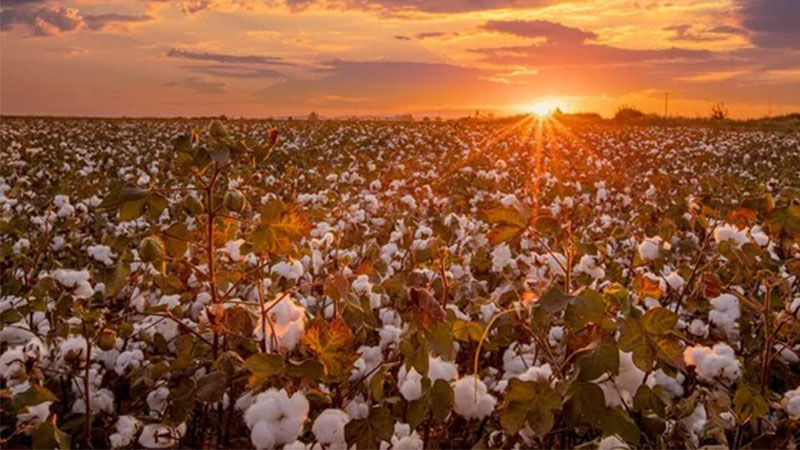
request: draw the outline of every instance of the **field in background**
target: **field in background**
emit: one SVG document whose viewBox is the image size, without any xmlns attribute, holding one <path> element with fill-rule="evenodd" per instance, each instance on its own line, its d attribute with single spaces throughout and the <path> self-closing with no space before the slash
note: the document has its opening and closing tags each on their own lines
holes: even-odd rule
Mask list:
<svg viewBox="0 0 800 450">
<path fill-rule="evenodd" d="M 682 121 L 642 117 L 625 121 L 558 115 L 548 118 L 408 122 L 207 120 L 3 118 L 0 124 L 0 268 L 2 438 L 7 445 L 123 447 L 245 447 L 384 448 L 487 447 L 564 448 L 589 443 L 603 447 L 697 447 L 705 444 L 785 448 L 800 431 L 800 142 L 796 116 L 753 123 Z"/>
</svg>

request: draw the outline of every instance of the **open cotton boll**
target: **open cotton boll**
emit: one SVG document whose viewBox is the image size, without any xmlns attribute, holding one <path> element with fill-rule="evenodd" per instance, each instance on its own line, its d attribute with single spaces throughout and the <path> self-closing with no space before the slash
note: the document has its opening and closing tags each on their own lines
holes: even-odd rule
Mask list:
<svg viewBox="0 0 800 450">
<path fill-rule="evenodd" d="M 634 363 L 632 357 L 632 353 L 619 351 L 619 367 L 618 374 L 598 384 L 603 391 L 607 406 L 612 407 L 618 407 L 624 404 L 629 406 L 633 405 L 633 400 L 636 392 L 643 382 L 645 377 L 645 372 L 638 368 Z M 599 379 L 608 378 L 604 376 Z"/>
<path fill-rule="evenodd" d="M 369 276 L 362 274 L 357 277 L 352 283 L 352 287 L 356 294 L 361 295 L 365 295 L 372 291 L 372 285 L 369 281 Z"/>
<path fill-rule="evenodd" d="M 119 416 L 115 425 L 115 432 L 109 436 L 109 441 L 112 448 L 119 448 L 128 447 L 133 441 L 136 435 L 142 428 L 142 423 L 132 416 L 128 415 Z"/>
<path fill-rule="evenodd" d="M 492 252 L 492 271 L 498 273 L 502 272 L 507 267 L 514 267 L 516 263 L 512 256 L 511 251 L 507 244 L 504 243 L 495 247 Z"/>
<path fill-rule="evenodd" d="M 353 369 L 351 373 L 350 380 L 360 380 L 370 373 L 370 376 L 363 381 L 368 382 L 375 370 L 381 363 L 383 359 L 383 354 L 380 346 L 361 346 L 358 350 L 360 357 L 355 361 Z"/>
<path fill-rule="evenodd" d="M 515 377 L 525 372 L 530 367 L 535 365 L 534 354 L 535 356 L 535 344 L 528 344 L 522 345 L 515 342 L 510 345 L 505 351 L 503 355 L 503 368 L 504 372 L 503 379 L 509 379 Z"/>
<path fill-rule="evenodd" d="M 711 322 L 725 332 L 729 338 L 737 338 L 738 332 L 738 326 L 737 321 L 740 316 L 740 307 L 738 298 L 733 295 L 725 293 L 709 301 L 714 309 L 709 312 L 709 318 Z"/>
<path fill-rule="evenodd" d="M 51 400 L 34 405 L 30 405 L 23 409 L 24 410 L 17 415 L 17 427 L 25 425 L 34 427 L 47 420 L 50 414 L 50 407 L 53 403 Z"/>
<path fill-rule="evenodd" d="M 605 272 L 602 268 L 597 266 L 596 259 L 594 256 L 588 255 L 583 255 L 578 263 L 573 270 L 577 273 L 584 273 L 589 276 L 595 279 L 600 279 L 605 277 Z"/>
<path fill-rule="evenodd" d="M 800 321 L 800 297 L 797 297 L 792 300 L 792 302 L 786 305 L 787 312 Z"/>
<path fill-rule="evenodd" d="M 665 277 L 667 285 L 675 291 L 679 291 L 685 284 L 685 280 L 675 271 L 672 271 Z"/>
<path fill-rule="evenodd" d="M 345 434 L 344 427 L 350 420 L 347 413 L 339 409 L 326 409 L 317 417 L 312 427 L 312 431 L 317 441 L 322 444 L 327 448 L 346 448 Z"/>
<path fill-rule="evenodd" d="M 293 260 L 289 262 L 282 261 L 272 266 L 270 270 L 270 274 L 275 274 L 286 279 L 295 281 L 300 279 L 304 273 L 304 268 L 301 262 L 297 260 Z"/>
<path fill-rule="evenodd" d="M 381 441 L 379 447 L 380 450 L 422 450 L 424 445 L 423 441 L 417 432 L 412 430 L 408 424 L 399 422 L 394 424 L 394 433 L 391 439 L 391 445 L 385 441 Z"/>
<path fill-rule="evenodd" d="M 708 381 L 713 381 L 718 377 L 729 383 L 737 381 L 741 374 L 740 364 L 733 349 L 725 343 L 718 343 L 712 348 L 700 345 L 687 347 L 684 351 L 684 359 L 687 365 L 696 367 L 696 370 L 701 379 Z"/>
<path fill-rule="evenodd" d="M 178 427 L 174 427 L 163 424 L 149 424 L 144 426 L 138 441 L 141 446 L 148 448 L 165 448 L 177 446 L 180 440 L 186 432 L 186 424 L 182 423 Z"/>
<path fill-rule="evenodd" d="M 691 414 L 680 421 L 681 425 L 686 428 L 686 430 L 690 432 L 693 443 L 697 445 L 700 439 L 704 434 L 705 427 L 707 420 L 707 413 L 703 403 L 698 403 Z"/>
<path fill-rule="evenodd" d="M 647 238 L 639 244 L 638 249 L 639 256 L 642 261 L 647 262 L 657 259 L 659 256 L 661 245 L 662 240 L 659 236 L 651 238 Z"/>
<path fill-rule="evenodd" d="M 496 404 L 496 400 L 493 396 L 489 394 L 486 386 L 483 381 L 478 379 L 474 375 L 470 375 L 457 380 L 453 386 L 454 396 L 454 409 L 455 413 L 467 419 L 481 419 L 492 413 Z"/>
<path fill-rule="evenodd" d="M 781 401 L 781 405 L 783 409 L 789 417 L 793 420 L 800 420 L 800 385 L 798 387 L 785 393 Z"/>
<path fill-rule="evenodd" d="M 736 227 L 728 224 L 724 224 L 716 227 L 713 234 L 715 241 L 718 244 L 724 241 L 732 241 L 738 248 L 749 241 L 746 232 L 738 230 Z"/>
<path fill-rule="evenodd" d="M 94 290 L 89 282 L 90 275 L 87 270 L 81 270 L 81 271 L 66 269 L 56 269 L 52 274 L 55 279 L 63 286 L 67 288 L 73 289 L 72 295 L 76 298 L 88 298 L 94 295 Z"/>
<path fill-rule="evenodd" d="M 259 394 L 253 404 L 244 412 L 244 420 L 251 432 L 251 442 L 258 449 L 272 448 L 295 441 L 302 431 L 309 409 L 309 402 L 301 392 L 296 392 L 290 397 L 284 389 L 279 390 L 273 388 Z"/>
<path fill-rule="evenodd" d="M 110 247 L 103 245 L 95 245 L 87 247 L 87 251 L 88 255 L 95 260 L 104 264 L 107 266 L 111 266 L 114 265 L 113 257 L 114 259 L 117 255 L 111 251 Z"/>
<path fill-rule="evenodd" d="M 598 445 L 597 450 L 626 450 L 630 449 L 626 442 L 622 440 L 615 435 L 607 436 L 600 441 Z"/>
<path fill-rule="evenodd" d="M 134 370 L 139 368 L 144 358 L 143 352 L 137 349 L 135 350 L 130 350 L 120 353 L 117 358 L 115 365 L 115 372 L 119 375 L 124 375 L 129 370 Z"/>
<path fill-rule="evenodd" d="M 229 241 L 225 245 L 224 250 L 228 255 L 231 261 L 235 262 L 239 262 L 243 260 L 245 255 L 242 255 L 241 250 L 242 245 L 246 243 L 244 239 L 238 239 Z"/>
<path fill-rule="evenodd" d="M 290 295 L 278 294 L 275 300 L 266 303 L 265 307 L 269 312 L 267 313 L 268 321 L 263 327 L 267 334 L 267 346 L 269 351 L 274 351 L 273 346 L 273 341 L 277 340 L 278 348 L 283 350 L 290 351 L 294 349 L 302 337 L 305 327 L 306 317 L 304 308 L 297 303 Z M 259 325 L 256 330 L 256 335 L 259 339 L 262 337 L 261 333 L 262 327 L 260 322 L 264 319 L 259 319 Z"/>
<path fill-rule="evenodd" d="M 398 373 L 398 384 L 399 390 L 404 399 L 408 401 L 413 401 L 422 397 L 422 382 L 423 376 L 412 367 L 410 371 L 406 371 L 405 366 L 402 366 Z"/>
</svg>

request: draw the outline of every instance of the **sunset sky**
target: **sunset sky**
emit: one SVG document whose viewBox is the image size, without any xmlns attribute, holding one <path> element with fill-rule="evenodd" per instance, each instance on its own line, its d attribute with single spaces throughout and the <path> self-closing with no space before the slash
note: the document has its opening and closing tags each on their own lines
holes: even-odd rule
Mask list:
<svg viewBox="0 0 800 450">
<path fill-rule="evenodd" d="M 670 114 L 707 115 L 712 103 L 723 101 L 735 118 L 800 111 L 800 0 L 183 0 L 0 0 L 0 113 L 109 116 L 240 115 L 258 117 L 306 114 L 314 109 L 324 115 L 413 113 L 417 115 L 455 115 L 478 109 L 507 113 L 522 111 L 541 99 L 551 99 L 570 111 L 595 111 L 609 117 L 623 103 L 663 114 L 665 91 L 670 93 Z"/>
</svg>

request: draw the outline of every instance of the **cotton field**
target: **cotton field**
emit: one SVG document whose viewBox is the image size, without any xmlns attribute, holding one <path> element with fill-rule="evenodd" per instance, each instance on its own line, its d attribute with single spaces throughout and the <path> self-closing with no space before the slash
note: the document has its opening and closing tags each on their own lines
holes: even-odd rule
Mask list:
<svg viewBox="0 0 800 450">
<path fill-rule="evenodd" d="M 800 132 L 562 123 L 528 116 L 511 120 L 421 122 L 59 119 L 5 118 L 0 123 L 0 336 L 1 440 L 3 447 L 381 449 L 464 448 L 697 448 L 703 446 L 795 448 L 800 430 Z"/>
</svg>

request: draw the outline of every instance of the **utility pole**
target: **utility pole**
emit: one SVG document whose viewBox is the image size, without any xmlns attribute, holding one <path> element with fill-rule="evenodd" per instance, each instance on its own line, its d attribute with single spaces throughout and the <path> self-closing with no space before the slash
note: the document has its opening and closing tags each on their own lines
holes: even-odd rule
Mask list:
<svg viewBox="0 0 800 450">
<path fill-rule="evenodd" d="M 665 96 L 664 113 L 664 117 L 667 118 L 668 116 L 668 92 L 665 92 Z"/>
</svg>

